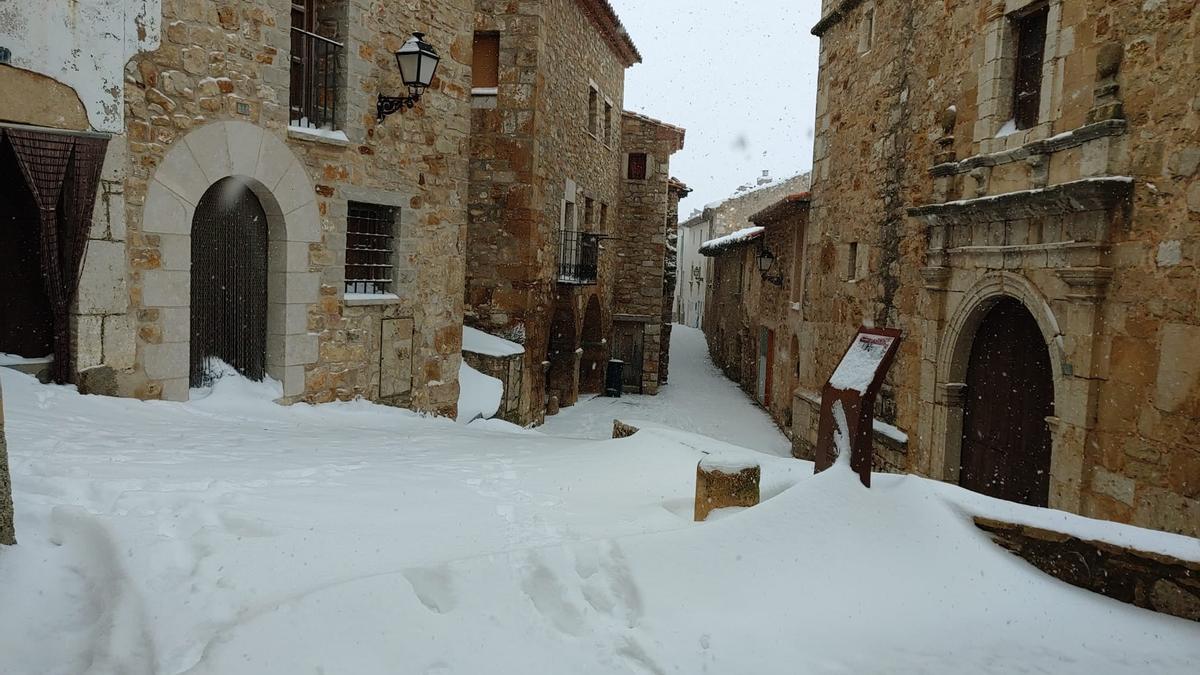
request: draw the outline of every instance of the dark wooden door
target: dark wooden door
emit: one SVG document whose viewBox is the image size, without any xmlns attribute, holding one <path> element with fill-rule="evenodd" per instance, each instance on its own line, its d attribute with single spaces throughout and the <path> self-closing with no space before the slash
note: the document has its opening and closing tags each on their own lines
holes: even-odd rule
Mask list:
<svg viewBox="0 0 1200 675">
<path fill-rule="evenodd" d="M 984 318 L 973 342 L 968 368 L 961 454 L 960 485 L 974 491 L 1015 502 L 1046 507 L 1048 500 L 1051 443 L 1046 417 L 1053 415 L 1053 383 L 1048 349 L 1037 323 L 1023 305 L 1016 300 L 1004 299 L 997 303 Z"/>
<path fill-rule="evenodd" d="M 622 382 L 624 390 L 631 393 L 641 393 L 642 381 L 644 338 L 643 324 L 639 322 L 620 322 L 613 325 L 614 345 L 614 357 L 624 362 Z"/>
<path fill-rule="evenodd" d="M 267 222 L 264 210 L 257 198 L 239 178 L 226 178 L 211 186 L 197 205 L 191 236 L 192 256 L 191 281 L 191 386 L 211 385 L 213 374 L 206 364 L 208 357 L 215 357 L 227 363 L 249 379 L 261 380 L 265 375 L 266 314 L 267 304 Z"/>
</svg>

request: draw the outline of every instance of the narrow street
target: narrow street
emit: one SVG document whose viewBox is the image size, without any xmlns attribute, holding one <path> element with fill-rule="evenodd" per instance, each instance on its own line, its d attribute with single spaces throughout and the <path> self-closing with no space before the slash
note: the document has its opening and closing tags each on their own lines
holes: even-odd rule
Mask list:
<svg viewBox="0 0 1200 675">
<path fill-rule="evenodd" d="M 769 454 L 790 457 L 790 443 L 768 416 L 748 395 L 723 375 L 713 364 L 702 331 L 676 324 L 672 329 L 670 381 L 657 396 L 627 395 L 617 398 L 598 396 L 589 397 L 547 419 L 540 431 L 556 436 L 598 439 L 611 438 L 613 419 L 625 421 L 646 421 L 700 434 Z"/>
</svg>

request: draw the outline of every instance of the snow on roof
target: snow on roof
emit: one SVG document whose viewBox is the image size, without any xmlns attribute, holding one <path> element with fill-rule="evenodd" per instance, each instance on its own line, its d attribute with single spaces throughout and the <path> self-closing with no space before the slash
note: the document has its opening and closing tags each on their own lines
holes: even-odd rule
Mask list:
<svg viewBox="0 0 1200 675">
<path fill-rule="evenodd" d="M 629 110 L 623 110 L 622 115 L 629 118 L 637 120 L 641 122 L 659 127 L 668 133 L 675 142 L 675 151 L 679 151 L 683 149 L 686 136 L 686 129 L 643 114 L 634 112 Z"/>
<path fill-rule="evenodd" d="M 759 226 L 751 226 L 705 242 L 699 247 L 699 254 L 710 257 L 718 255 L 762 236 L 766 228 Z"/>
<path fill-rule="evenodd" d="M 524 346 L 497 336 L 492 335 L 468 326 L 463 327 L 463 351 L 494 357 L 504 357 L 517 355 L 525 353 Z"/>
<path fill-rule="evenodd" d="M 751 222 L 764 225 L 779 221 L 806 207 L 811 201 L 811 193 L 806 191 L 789 195 L 748 217 Z"/>
</svg>

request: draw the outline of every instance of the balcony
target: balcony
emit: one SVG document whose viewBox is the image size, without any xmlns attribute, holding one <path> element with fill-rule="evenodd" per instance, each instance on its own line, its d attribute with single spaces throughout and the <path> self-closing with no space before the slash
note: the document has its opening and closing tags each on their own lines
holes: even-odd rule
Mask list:
<svg viewBox="0 0 1200 675">
<path fill-rule="evenodd" d="M 600 235 L 575 231 L 562 231 L 560 235 L 560 248 L 558 278 L 559 283 L 579 285 L 594 285 L 597 281 L 600 243 Z"/>
<path fill-rule="evenodd" d="M 291 34 L 290 115 L 290 126 L 327 131 L 339 129 L 339 122 L 336 118 L 341 73 L 343 43 L 292 26 Z"/>
</svg>

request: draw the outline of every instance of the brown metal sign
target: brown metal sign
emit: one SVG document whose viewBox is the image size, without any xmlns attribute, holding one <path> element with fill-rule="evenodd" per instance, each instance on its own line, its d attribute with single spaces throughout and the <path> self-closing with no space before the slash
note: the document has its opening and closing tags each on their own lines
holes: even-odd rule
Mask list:
<svg viewBox="0 0 1200 675">
<path fill-rule="evenodd" d="M 872 429 L 874 401 L 898 350 L 902 333 L 899 329 L 861 327 L 847 349 L 837 367 L 823 388 L 816 449 L 815 472 L 819 473 L 832 466 L 841 452 L 850 452 L 850 467 L 858 474 L 864 486 L 869 487 L 873 461 Z"/>
</svg>

